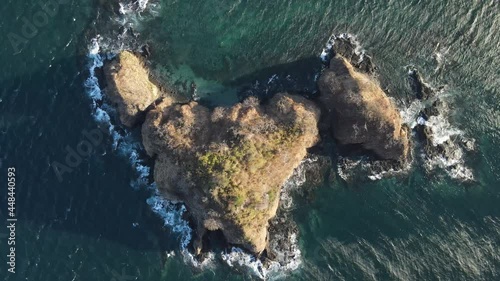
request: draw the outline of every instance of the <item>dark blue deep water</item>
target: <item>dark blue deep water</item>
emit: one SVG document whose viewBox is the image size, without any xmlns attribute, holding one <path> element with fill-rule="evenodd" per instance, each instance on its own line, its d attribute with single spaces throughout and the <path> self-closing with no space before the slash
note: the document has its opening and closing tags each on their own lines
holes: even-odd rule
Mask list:
<svg viewBox="0 0 500 281">
<path fill-rule="evenodd" d="M 373 57 L 381 83 L 411 122 L 414 98 L 408 82 L 408 67 L 416 67 L 432 86 L 444 86 L 443 98 L 450 106 L 445 118 L 435 125 L 446 139 L 467 138 L 475 141 L 474 150 L 459 157 L 461 167 L 472 172 L 474 181 L 464 182 L 448 169 L 425 162 L 417 145 L 414 152 L 416 160 L 408 172 L 373 181 L 359 174 L 345 180 L 337 173 L 330 182 L 313 188 L 307 198 L 296 196 L 292 213 L 299 226 L 298 246 L 302 255 L 300 267 L 281 280 L 500 280 L 500 3 L 496 0 L 418 0 L 367 1 L 341 0 L 275 0 L 271 1 L 223 0 L 174 0 L 138 1 L 135 5 L 115 0 L 5 0 L 0 7 L 0 200 L 0 280 L 58 281 L 199 280 L 257 280 L 257 276 L 248 269 L 228 266 L 217 252 L 210 265 L 196 266 L 185 259 L 180 246 L 186 238 L 176 205 L 167 210 L 158 207 L 147 169 L 150 165 L 140 146 L 139 132 L 124 130 L 117 125 L 113 113 L 92 81 L 94 65 L 113 52 L 149 43 L 153 51 L 151 68 L 154 74 L 183 91 L 187 82 L 196 81 L 201 98 L 213 104 L 232 104 L 239 94 L 253 91 L 263 96 L 287 89 L 312 93 L 322 51 L 332 34 L 348 33 L 356 37 L 360 47 Z M 8 273 L 7 174 L 8 167 L 16 168 L 16 274 Z M 54 171 L 54 162 L 65 163 L 70 151 L 78 149 L 87 131 L 104 130 L 103 139 L 91 147 L 91 151 L 60 178 Z"/>
</svg>

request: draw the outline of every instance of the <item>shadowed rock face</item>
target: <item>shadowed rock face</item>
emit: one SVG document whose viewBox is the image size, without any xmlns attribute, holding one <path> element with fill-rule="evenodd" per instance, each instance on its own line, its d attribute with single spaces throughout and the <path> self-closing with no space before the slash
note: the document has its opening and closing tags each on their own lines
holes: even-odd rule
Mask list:
<svg viewBox="0 0 500 281">
<path fill-rule="evenodd" d="M 205 231 L 221 230 L 230 244 L 238 244 L 255 253 L 260 253 L 266 248 L 268 232 L 268 220 L 275 216 L 278 206 L 281 187 L 306 155 L 306 149 L 316 144 L 318 140 L 317 124 L 320 114 L 316 106 L 304 98 L 279 93 L 266 104 L 261 106 L 256 98 L 250 98 L 229 108 L 220 107 L 211 110 L 195 102 L 172 106 L 168 103 L 161 103 L 149 112 L 142 129 L 143 142 L 148 154 L 156 158 L 154 177 L 161 192 L 167 198 L 185 202 L 198 227 L 198 242 Z M 201 245 L 195 245 L 199 251 Z"/>
<path fill-rule="evenodd" d="M 138 123 L 146 110 L 152 104 L 161 96 L 160 91 L 157 86 L 150 81 L 148 72 L 139 57 L 128 51 L 123 51 L 115 59 L 105 65 L 104 69 L 107 85 L 107 94 L 112 103 L 116 105 L 119 114 L 120 120 L 125 126 L 132 127 Z"/>
<path fill-rule="evenodd" d="M 379 158 L 385 160 L 407 160 L 409 147 L 406 127 L 402 127 L 400 114 L 395 106 L 378 85 L 369 75 L 356 71 L 350 63 L 342 57 L 338 56 L 331 60 L 329 69 L 325 70 L 318 82 L 319 89 L 321 94 L 319 98 L 325 110 L 324 117 L 330 125 L 335 139 L 342 145 L 359 145 L 365 149 L 371 151 Z"/>
</svg>

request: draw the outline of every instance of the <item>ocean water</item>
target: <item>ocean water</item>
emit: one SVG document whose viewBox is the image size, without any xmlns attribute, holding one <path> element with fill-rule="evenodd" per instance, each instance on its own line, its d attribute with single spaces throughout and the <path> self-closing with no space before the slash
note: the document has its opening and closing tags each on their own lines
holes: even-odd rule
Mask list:
<svg viewBox="0 0 500 281">
<path fill-rule="evenodd" d="M 156 0 L 134 2 L 106 0 L 29 0 L 17 1 L 7 0 L 0 8 L 0 176 L 1 181 L 0 214 L 5 223 L 7 218 L 7 167 L 16 167 L 16 274 L 7 272 L 7 228 L 0 228 L 0 277 L 4 280 L 116 280 L 259 280 L 264 275 L 269 279 L 294 280 L 500 280 L 500 67 L 500 3 L 495 0 L 473 1 L 352 1 L 303 1 L 287 0 L 265 1 L 222 0 L 192 1 Z M 444 139 L 466 138 L 475 140 L 474 150 L 463 154 L 459 162 L 473 173 L 474 181 L 464 182 L 443 163 L 428 163 L 422 159 L 420 146 L 415 146 L 415 160 L 407 172 L 377 177 L 338 169 L 335 148 L 329 150 L 337 172 L 332 181 L 312 187 L 306 182 L 307 196 L 292 192 L 291 216 L 298 224 L 297 246 L 300 251 L 300 263 L 296 269 L 264 272 L 255 271 L 259 264 L 237 250 L 221 254 L 219 250 L 204 264 L 194 263 L 184 249 L 191 232 L 182 218 L 183 206 L 157 199 L 149 170 L 152 164 L 145 156 L 140 144 L 140 132 L 121 129 L 96 80 L 99 64 L 121 49 L 135 49 L 146 43 L 151 46 L 152 71 L 186 96 L 191 82 L 195 81 L 202 101 L 213 104 L 230 104 L 246 94 L 271 95 L 278 91 L 287 90 L 314 95 L 314 82 L 321 68 L 320 56 L 332 35 L 344 33 L 356 38 L 361 50 L 372 56 L 382 85 L 399 106 L 408 123 L 416 122 L 416 103 L 408 79 L 408 70 L 416 67 L 431 86 L 445 86 L 441 94 L 450 107 L 443 119 L 433 125 Z M 91 146 L 91 151 L 60 177 L 54 172 L 55 162 L 67 163 L 69 153 L 79 148 L 89 132 L 102 132 L 103 138 Z M 291 179 L 297 189 L 302 181 Z"/>
</svg>

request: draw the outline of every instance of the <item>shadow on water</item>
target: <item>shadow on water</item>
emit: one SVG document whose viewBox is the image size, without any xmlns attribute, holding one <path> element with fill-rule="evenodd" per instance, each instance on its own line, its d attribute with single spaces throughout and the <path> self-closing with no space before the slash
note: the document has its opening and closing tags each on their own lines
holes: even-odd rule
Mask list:
<svg viewBox="0 0 500 281">
<path fill-rule="evenodd" d="M 241 100 L 248 96 L 257 96 L 263 99 L 269 98 L 273 95 L 280 92 L 287 92 L 300 94 L 309 97 L 316 95 L 317 90 L 316 81 L 323 67 L 322 61 L 317 57 L 308 57 L 299 60 L 269 67 L 256 71 L 250 74 L 239 77 L 227 83 L 228 86 L 239 88 L 238 94 Z"/>
<path fill-rule="evenodd" d="M 88 140 L 83 131 L 90 131 L 99 127 L 92 117 L 91 101 L 85 93 L 83 83 L 87 75 L 82 64 L 86 63 L 86 56 L 78 56 L 64 59 L 53 63 L 54 67 L 23 77 L 17 77 L 1 83 L 0 91 L 9 93 L 0 103 L 2 126 L 0 133 L 0 146 L 3 153 L 0 157 L 0 166 L 3 170 L 14 165 L 17 171 L 17 214 L 19 223 L 29 223 L 44 228 L 88 236 L 94 239 L 105 239 L 123 244 L 131 248 L 142 250 L 171 250 L 178 247 L 178 241 L 169 235 L 169 230 L 163 228 L 163 220 L 153 213 L 145 200 L 151 196 L 151 191 L 143 189 L 135 190 L 131 187 L 131 182 L 137 178 L 127 158 L 113 150 L 111 136 L 105 134 L 103 141 L 93 146 L 90 155 L 83 155 L 81 163 L 62 175 L 62 180 L 58 178 L 52 164 L 56 161 L 67 165 L 68 149 L 75 151 L 81 142 Z M 0 196 L 1 205 L 6 206 L 6 192 Z"/>
</svg>

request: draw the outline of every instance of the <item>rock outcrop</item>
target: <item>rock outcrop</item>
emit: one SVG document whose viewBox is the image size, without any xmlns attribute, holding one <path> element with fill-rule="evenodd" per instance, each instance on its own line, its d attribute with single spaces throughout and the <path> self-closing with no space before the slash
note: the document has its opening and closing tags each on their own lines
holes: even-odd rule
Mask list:
<svg viewBox="0 0 500 281">
<path fill-rule="evenodd" d="M 306 155 L 306 149 L 316 144 L 318 137 L 317 123 L 321 114 L 313 103 L 301 97 L 284 94 L 278 94 L 266 104 L 260 105 L 256 98 L 248 98 L 243 102 L 227 108 L 219 107 L 211 110 L 195 102 L 170 106 L 170 103 L 161 103 L 149 112 L 142 129 L 143 143 L 149 156 L 156 157 L 154 176 L 160 191 L 169 199 L 185 202 L 197 226 L 198 243 L 206 230 L 212 231 L 221 230 L 229 243 L 240 245 L 255 253 L 260 253 L 266 248 L 268 221 L 276 215 L 281 187 Z M 200 248 L 199 244 L 194 247 Z"/>
<path fill-rule="evenodd" d="M 447 118 L 449 107 L 439 94 L 445 87 L 434 88 L 425 81 L 416 69 L 411 69 L 409 75 L 411 86 L 416 96 L 422 103 L 425 107 L 420 111 L 415 128 L 416 135 L 422 143 L 425 168 L 429 171 L 433 169 L 437 166 L 443 168 L 451 177 L 465 181 L 471 181 L 475 179 L 472 170 L 465 165 L 464 157 L 466 152 L 474 151 L 474 146 L 475 140 L 465 137 L 462 131 L 452 126 Z"/>
<path fill-rule="evenodd" d="M 405 162 L 409 156 L 409 148 L 408 129 L 403 125 L 399 112 L 396 107 L 373 78 L 367 74 L 357 71 L 344 57 L 336 56 L 331 60 L 329 69 L 325 70 L 318 82 L 321 103 L 324 108 L 324 118 L 331 127 L 333 135 L 340 145 L 356 145 L 372 152 L 381 160 L 393 160 Z"/>
<path fill-rule="evenodd" d="M 272 256 L 272 249 L 287 248 L 269 244 L 269 234 L 270 220 L 275 217 L 279 206 L 281 188 L 307 154 L 307 149 L 319 142 L 318 123 L 321 115 L 318 106 L 303 97 L 281 93 L 262 104 L 254 96 L 232 106 L 211 109 L 194 101 L 181 103 L 179 97 L 165 94 L 149 79 L 149 75 L 141 59 L 131 52 L 123 52 L 104 67 L 108 97 L 117 107 L 121 123 L 130 127 L 142 123 L 143 144 L 148 154 L 155 159 L 154 178 L 161 194 L 167 199 L 185 203 L 197 230 L 194 245 L 197 252 L 201 252 L 203 237 L 207 231 L 221 231 L 229 244 L 238 245 L 256 254 L 260 254 L 267 248 Z M 405 161 L 409 153 L 407 130 L 401 125 L 401 118 L 396 108 L 369 74 L 359 72 L 343 57 L 334 57 L 331 62 L 330 69 L 325 70 L 319 81 L 320 96 L 319 101 L 324 110 L 323 115 L 338 142 L 343 145 L 359 145 L 373 152 L 381 159 Z M 284 237 L 295 232 L 294 226 L 290 224 Z M 374 70 L 370 62 L 364 66 L 367 72 Z M 274 219 L 271 229 L 279 229 Z M 313 177 L 320 178 L 319 171 Z"/>
<path fill-rule="evenodd" d="M 109 99 L 117 108 L 120 120 L 125 126 L 132 127 L 137 124 L 149 106 L 162 96 L 158 87 L 150 81 L 148 72 L 140 58 L 131 52 L 125 51 L 117 55 L 117 57 L 105 65 L 104 69 L 107 85 L 106 91 Z M 168 96 L 165 102 L 172 101 Z"/>
</svg>

